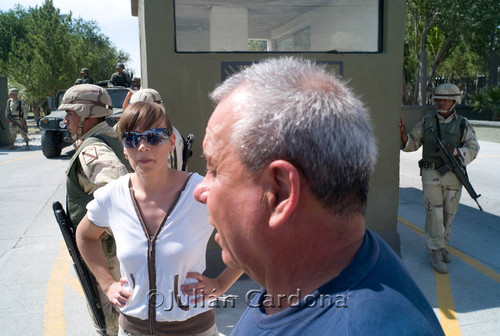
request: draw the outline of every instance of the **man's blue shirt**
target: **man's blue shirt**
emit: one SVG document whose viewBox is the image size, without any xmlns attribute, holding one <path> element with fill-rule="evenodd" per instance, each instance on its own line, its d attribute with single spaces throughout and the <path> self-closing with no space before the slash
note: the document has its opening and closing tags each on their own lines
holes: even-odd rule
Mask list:
<svg viewBox="0 0 500 336">
<path fill-rule="evenodd" d="M 433 310 L 418 287 L 404 267 L 399 258 L 392 250 L 378 235 L 366 230 L 363 244 L 353 260 L 339 275 L 312 293 L 300 293 L 302 299 L 297 306 L 287 308 L 271 316 L 266 315 L 264 308 L 266 304 L 266 293 L 264 288 L 254 297 L 235 328 L 232 335 L 366 335 L 374 336 L 379 335 L 445 335 Z"/>
</svg>

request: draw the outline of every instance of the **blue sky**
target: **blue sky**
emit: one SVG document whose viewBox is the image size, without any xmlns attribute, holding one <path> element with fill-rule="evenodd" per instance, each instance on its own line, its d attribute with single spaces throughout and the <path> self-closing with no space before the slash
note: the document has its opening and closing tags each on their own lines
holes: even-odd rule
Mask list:
<svg viewBox="0 0 500 336">
<path fill-rule="evenodd" d="M 131 15 L 131 7 L 130 0 L 53 0 L 54 6 L 60 9 L 62 14 L 67 14 L 71 11 L 74 17 L 80 17 L 86 20 L 95 20 L 98 24 L 103 34 L 109 37 L 111 41 L 118 50 L 123 50 L 129 54 L 131 60 L 126 64 L 126 68 L 132 69 L 135 75 L 140 77 L 140 58 L 139 43 L 138 18 Z M 16 4 L 21 4 L 24 8 L 40 6 L 44 3 L 44 0 L 0 0 L 0 10 L 4 11 L 9 10 L 14 8 Z"/>
</svg>

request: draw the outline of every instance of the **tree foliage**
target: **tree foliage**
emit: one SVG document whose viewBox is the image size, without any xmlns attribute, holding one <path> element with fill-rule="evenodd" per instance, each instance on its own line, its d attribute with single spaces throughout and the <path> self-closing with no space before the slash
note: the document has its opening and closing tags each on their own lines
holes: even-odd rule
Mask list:
<svg viewBox="0 0 500 336">
<path fill-rule="evenodd" d="M 473 94 L 474 102 L 473 106 L 474 110 L 479 111 L 477 112 L 484 113 L 490 111 L 494 114 L 494 120 L 500 120 L 500 87 L 498 86 L 496 87 L 486 88 L 482 90 L 477 94 Z"/>
<path fill-rule="evenodd" d="M 27 101 L 36 104 L 48 96 L 54 96 L 60 89 L 65 89 L 74 84 L 76 78 L 80 77 L 80 71 L 83 66 L 89 68 L 95 82 L 102 80 L 109 79 L 118 61 L 128 61 L 129 55 L 122 51 L 117 51 L 108 38 L 101 33 L 96 21 L 86 21 L 80 18 L 73 20 L 71 11 L 68 15 L 62 15 L 59 10 L 53 6 L 52 0 L 46 0 L 43 5 L 25 9 L 18 4 L 15 9 L 0 13 L 0 31 L 2 38 L 0 45 L 0 72 L 3 76 L 7 76 L 10 83 L 23 88 L 22 95 Z"/>
<path fill-rule="evenodd" d="M 415 103 L 419 94 L 419 85 L 418 67 L 422 65 L 422 54 L 427 53 L 428 64 L 425 70 L 427 79 L 425 97 L 431 90 L 436 78 L 446 78 L 446 80 L 468 83 L 480 73 L 485 74 L 488 68 L 488 63 L 490 55 L 499 51 L 500 45 L 499 33 L 500 21 L 500 2 L 496 0 L 406 0 L 407 8 L 406 22 L 404 78 L 406 103 Z"/>
</svg>

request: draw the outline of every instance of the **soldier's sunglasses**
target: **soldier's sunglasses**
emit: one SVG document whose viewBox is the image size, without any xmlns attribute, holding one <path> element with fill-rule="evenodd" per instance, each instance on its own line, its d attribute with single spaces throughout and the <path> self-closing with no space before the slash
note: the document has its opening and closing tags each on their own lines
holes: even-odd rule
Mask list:
<svg viewBox="0 0 500 336">
<path fill-rule="evenodd" d="M 154 146 L 162 144 L 168 141 L 170 135 L 170 131 L 166 128 L 159 128 L 153 129 L 147 131 L 143 133 L 133 132 L 125 132 L 122 137 L 122 142 L 125 148 L 138 148 L 141 141 L 143 139 L 150 145 Z"/>
</svg>

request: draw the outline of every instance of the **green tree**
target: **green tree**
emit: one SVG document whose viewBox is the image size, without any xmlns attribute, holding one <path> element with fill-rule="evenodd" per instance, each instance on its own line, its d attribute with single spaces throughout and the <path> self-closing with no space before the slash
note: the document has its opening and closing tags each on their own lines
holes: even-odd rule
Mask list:
<svg viewBox="0 0 500 336">
<path fill-rule="evenodd" d="M 71 54 L 75 61 L 75 64 L 79 64 L 74 75 L 79 76 L 81 68 L 86 67 L 90 69 L 95 82 L 109 79 L 116 68 L 116 63 L 120 61 L 125 62 L 129 60 L 129 55 L 125 52 L 121 51 L 117 51 L 110 41 L 108 37 L 100 33 L 100 29 L 95 21 L 86 21 L 79 18 L 72 21 L 73 40 L 72 45 Z"/>
<path fill-rule="evenodd" d="M 0 73 L 6 73 L 5 66 L 9 56 L 9 53 L 11 49 L 11 45 L 14 38 L 20 39 L 24 39 L 27 31 L 25 25 L 27 13 L 20 6 L 16 6 L 16 8 L 7 12 L 0 12 L 0 36 L 2 37 L 0 40 Z"/>
<path fill-rule="evenodd" d="M 54 95 L 61 86 L 70 86 L 74 80 L 71 75 L 72 66 L 71 61 L 66 54 L 70 47 L 68 36 L 69 32 L 68 17 L 60 17 L 60 11 L 52 6 L 52 1 L 48 0 L 40 7 L 29 9 L 25 24 L 27 32 L 23 39 L 14 38 L 11 45 L 12 49 L 7 62 L 9 75 L 24 86 L 29 96 L 29 100 L 34 101 L 39 100 L 48 95 Z"/>
<path fill-rule="evenodd" d="M 14 83 L 23 87 L 23 98 L 32 104 L 38 104 L 47 96 L 54 96 L 59 90 L 69 88 L 80 75 L 81 68 L 86 67 L 90 69 L 95 81 L 108 79 L 113 71 L 118 60 L 127 61 L 129 57 L 127 53 L 116 50 L 107 37 L 100 33 L 100 29 L 95 21 L 85 21 L 79 18 L 74 20 L 71 12 L 67 15 L 62 15 L 59 10 L 53 6 L 52 0 L 46 0 L 43 5 L 25 9 L 19 5 L 13 10 L 5 12 L 0 12 L 0 32 L 6 32 L 0 46 L 0 71 L 8 77 L 10 83 Z"/>
<path fill-rule="evenodd" d="M 265 40 L 248 40 L 248 51 L 253 52 L 262 52 L 267 51 L 267 41 Z"/>
<path fill-rule="evenodd" d="M 486 113 L 492 111 L 494 120 L 500 120 L 500 87 L 496 87 L 486 88 L 482 90 L 477 94 L 473 94 L 474 101 L 473 105 L 473 109 L 481 113 Z"/>
<path fill-rule="evenodd" d="M 487 59 L 492 52 L 498 51 L 498 28 L 500 24 L 500 1 L 492 0 L 407 0 L 405 55 L 405 72 L 413 72 L 405 74 L 405 86 L 405 90 L 413 90 L 411 95 L 406 92 L 405 96 L 411 96 L 411 103 L 415 103 L 419 94 L 424 98 L 430 90 L 435 76 L 445 76 L 450 77 L 452 73 L 438 73 L 450 69 L 450 65 L 439 67 L 442 63 L 459 52 L 464 52 L 468 54 L 465 58 L 469 60 L 468 68 L 487 64 Z M 421 93 L 419 82 L 428 78 L 424 86 L 426 92 Z M 463 58 L 454 58 L 458 62 L 464 62 Z M 427 57 L 428 61 L 427 66 L 423 60 Z M 466 49 L 462 44 L 470 47 Z M 423 70 L 419 73 L 419 67 Z"/>
</svg>

